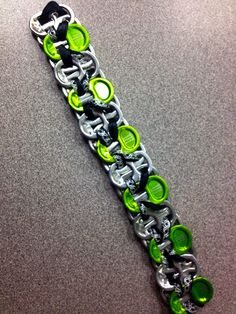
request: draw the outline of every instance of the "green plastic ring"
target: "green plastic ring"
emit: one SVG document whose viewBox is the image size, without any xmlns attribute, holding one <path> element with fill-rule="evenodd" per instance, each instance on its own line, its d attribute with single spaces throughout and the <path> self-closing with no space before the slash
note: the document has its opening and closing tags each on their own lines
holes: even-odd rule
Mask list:
<svg viewBox="0 0 236 314">
<path fill-rule="evenodd" d="M 90 41 L 89 33 L 88 32 L 84 26 L 74 23 L 73 24 L 69 24 L 67 31 L 66 38 L 68 42 L 69 46 L 70 49 L 77 52 L 83 51 L 87 49 L 89 45 Z M 49 58 L 54 61 L 58 61 L 62 59 L 50 36 L 46 35 L 43 41 L 43 47 L 44 51 Z"/>
<path fill-rule="evenodd" d="M 127 209 L 129 209 L 130 212 L 135 213 L 135 214 L 140 213 L 140 210 L 139 206 L 135 201 L 132 194 L 131 193 L 128 187 L 124 192 L 123 195 L 123 200 L 125 205 Z"/>
<path fill-rule="evenodd" d="M 43 41 L 43 49 L 45 53 L 48 57 L 50 59 L 55 61 L 59 61 L 61 58 L 60 54 L 58 53 L 57 49 L 54 44 L 49 35 L 46 35 Z"/>
<path fill-rule="evenodd" d="M 99 139 L 96 145 L 97 152 L 99 156 L 104 162 L 109 163 L 114 163 L 115 161 L 114 157 L 111 155 L 107 147 L 100 142 L 100 141 Z"/>
<path fill-rule="evenodd" d="M 129 125 L 123 125 L 119 127 L 118 128 L 118 140 L 121 146 L 121 151 L 125 153 L 129 154 L 137 150 L 140 145 L 140 137 L 138 133 L 135 129 L 135 128 Z"/>
<path fill-rule="evenodd" d="M 176 225 L 172 227 L 171 228 L 169 238 L 171 241 L 173 245 L 173 248 L 177 255 L 181 255 L 186 253 L 191 249 L 192 245 L 192 234 L 191 232 L 186 226 L 182 225 Z"/>
<path fill-rule="evenodd" d="M 89 45 L 90 41 L 89 33 L 88 32 L 85 27 L 79 24 L 73 23 L 74 24 L 69 24 L 67 31 L 66 38 L 69 44 L 70 49 L 77 52 L 83 51 L 87 49 Z"/>
<path fill-rule="evenodd" d="M 187 314 L 187 313 L 181 302 L 181 301 L 178 297 L 175 291 L 173 291 L 170 296 L 169 302 L 170 304 L 171 311 L 176 314 Z"/>
<path fill-rule="evenodd" d="M 88 88 L 93 94 L 95 99 L 98 100 L 102 101 L 104 103 L 108 103 L 113 99 L 114 95 L 114 88 L 111 82 L 108 80 L 107 79 L 98 77 L 99 78 L 90 79 Z"/>
<path fill-rule="evenodd" d="M 155 239 L 153 238 L 152 238 L 148 245 L 148 250 L 149 254 L 153 261 L 159 264 L 162 263 L 163 257 L 159 248 L 157 244 Z"/>
<path fill-rule="evenodd" d="M 77 92 L 76 91 L 72 89 L 69 93 L 68 96 L 68 102 L 71 108 L 76 111 L 78 112 L 82 112 L 84 111 L 83 106 L 81 102 Z"/>
<path fill-rule="evenodd" d="M 212 285 L 210 281 L 206 278 L 199 276 L 195 278 L 194 278 L 192 282 L 191 290 L 190 291 L 192 298 L 196 303 L 196 304 L 203 305 L 207 303 L 212 299 L 214 292 L 213 286 Z"/>
<path fill-rule="evenodd" d="M 160 204 L 168 198 L 168 186 L 164 178 L 161 177 L 156 175 L 151 175 L 150 177 L 149 175 L 148 181 L 145 188 L 146 192 L 147 192 L 149 201 L 150 201 L 155 204 Z"/>
</svg>

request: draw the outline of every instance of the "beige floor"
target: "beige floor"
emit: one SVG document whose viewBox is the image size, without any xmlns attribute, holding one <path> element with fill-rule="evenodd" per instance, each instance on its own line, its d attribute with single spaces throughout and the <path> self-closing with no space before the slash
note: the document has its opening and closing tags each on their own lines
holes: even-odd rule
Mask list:
<svg viewBox="0 0 236 314">
<path fill-rule="evenodd" d="M 1 171 L 0 266 L 0 313 L 95 314 L 125 314 L 169 313 L 161 302 L 156 286 L 154 274 L 145 251 L 135 237 L 124 211 L 99 163 L 91 153 L 81 135 L 76 121 L 57 86 L 51 70 L 44 55 L 31 35 L 28 25 L 29 18 L 45 5 L 44 1 L 2 1 L 1 6 L 0 78 L 1 106 Z M 173 202 L 184 221 L 194 234 L 194 241 L 203 274 L 211 279 L 215 287 L 215 299 L 202 310 L 201 314 L 235 314 L 235 227 L 235 169 L 233 150 L 235 109 L 236 49 L 235 0 L 205 0 L 200 1 L 168 0 L 124 0 L 116 1 L 106 0 L 72 1 L 65 2 L 72 7 L 76 15 L 88 29 L 102 68 L 114 85 L 127 120 L 138 129 L 142 139 L 155 164 L 169 183 Z"/>
</svg>

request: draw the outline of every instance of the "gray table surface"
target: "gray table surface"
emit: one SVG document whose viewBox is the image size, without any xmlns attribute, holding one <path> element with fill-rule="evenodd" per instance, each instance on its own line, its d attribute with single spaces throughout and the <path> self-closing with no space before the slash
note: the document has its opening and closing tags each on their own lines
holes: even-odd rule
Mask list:
<svg viewBox="0 0 236 314">
<path fill-rule="evenodd" d="M 147 313 L 169 313 L 161 301 L 154 274 L 145 251 L 134 235 L 122 205 L 116 196 L 106 175 L 80 133 L 76 119 L 71 113 L 57 85 L 45 56 L 31 35 L 28 25 L 30 16 L 44 8 L 46 1 L 7 1 L 1 0 L 1 51 L 0 55 L 1 75 L 1 207 L 0 230 L 0 313 L 96 314 Z M 235 257 L 235 152 L 233 148 L 235 143 L 236 19 L 235 0 L 175 0 L 124 0 L 116 1 L 106 0 L 66 1 L 90 32 L 91 40 L 106 76 L 112 81 L 126 118 L 139 131 L 142 140 L 154 163 L 169 183 L 173 203 L 186 224 L 192 231 L 202 273 L 211 279 L 215 288 L 215 299 L 202 310 L 201 314 L 218 313 L 231 314 L 236 313 Z"/>
</svg>

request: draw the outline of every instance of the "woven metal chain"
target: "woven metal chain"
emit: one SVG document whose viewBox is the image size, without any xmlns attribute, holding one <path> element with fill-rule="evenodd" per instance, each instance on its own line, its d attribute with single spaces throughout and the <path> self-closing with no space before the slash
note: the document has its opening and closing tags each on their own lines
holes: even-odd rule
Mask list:
<svg viewBox="0 0 236 314">
<path fill-rule="evenodd" d="M 161 295 L 173 313 L 193 313 L 205 305 L 213 297 L 213 287 L 208 279 L 200 275 L 199 269 L 192 245 L 192 232 L 182 224 L 176 211 L 168 199 L 168 186 L 164 178 L 160 176 L 149 157 L 137 131 L 123 117 L 119 100 L 115 94 L 112 83 L 106 79 L 104 74 L 100 68 L 94 49 L 90 43 L 89 35 L 86 29 L 74 15 L 73 11 L 67 6 L 51 1 L 42 11 L 31 17 L 30 24 L 30 29 L 48 58 L 56 79 L 69 105 L 79 122 L 79 128 L 86 139 L 93 153 L 98 156 L 116 191 L 124 204 L 135 233 L 147 250 L 156 275 L 156 281 L 160 289 Z"/>
</svg>

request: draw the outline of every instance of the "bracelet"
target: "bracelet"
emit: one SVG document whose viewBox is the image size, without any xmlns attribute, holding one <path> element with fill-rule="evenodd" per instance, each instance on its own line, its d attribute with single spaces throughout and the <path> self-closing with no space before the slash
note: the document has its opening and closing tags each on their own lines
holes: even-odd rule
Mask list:
<svg viewBox="0 0 236 314">
<path fill-rule="evenodd" d="M 119 100 L 115 94 L 113 85 L 105 76 L 101 69 L 93 47 L 90 43 L 90 36 L 86 29 L 75 16 L 71 8 L 66 5 L 50 1 L 41 12 L 37 13 L 30 18 L 30 29 L 45 53 L 54 72 L 55 77 L 69 105 L 79 122 L 79 128 L 86 139 L 93 153 L 98 156 L 118 195 L 123 202 L 134 231 L 148 252 L 150 260 L 155 270 L 156 281 L 163 299 L 170 306 L 171 312 L 177 314 L 194 313 L 210 301 L 213 296 L 213 287 L 208 279 L 200 275 L 198 264 L 193 252 L 191 231 L 182 224 L 178 215 L 168 198 L 168 186 L 166 180 L 159 175 L 144 147 L 135 128 L 126 121 L 121 110 Z"/>
</svg>

